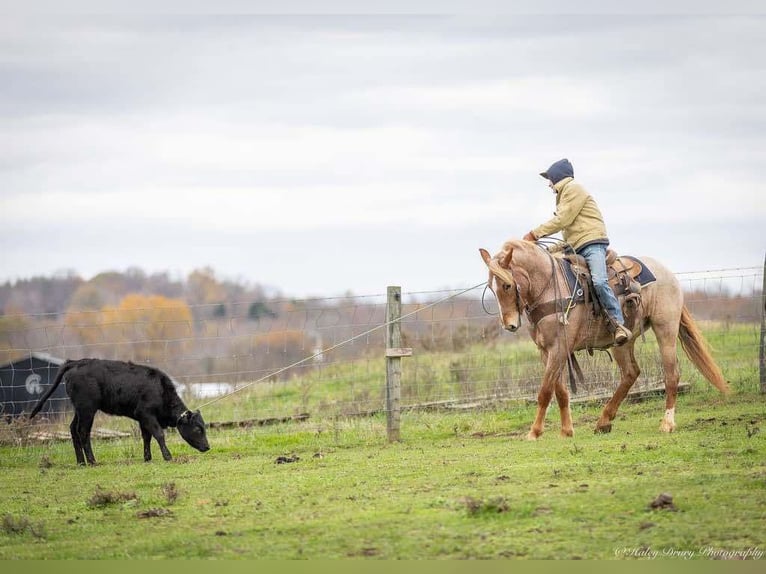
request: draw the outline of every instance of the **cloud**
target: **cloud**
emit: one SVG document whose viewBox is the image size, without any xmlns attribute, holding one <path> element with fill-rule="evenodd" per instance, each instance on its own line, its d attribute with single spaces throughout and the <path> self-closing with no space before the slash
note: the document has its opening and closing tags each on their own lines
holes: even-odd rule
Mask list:
<svg viewBox="0 0 766 574">
<path fill-rule="evenodd" d="M 383 271 L 424 287 L 473 281 L 478 245 L 494 250 L 506 237 L 519 236 L 552 215 L 554 199 L 537 173 L 562 156 L 573 160 L 577 176 L 598 200 L 614 240 L 632 250 L 670 251 L 670 231 L 685 238 L 684 251 L 704 244 L 704 262 L 720 267 L 749 258 L 759 265 L 765 240 L 759 171 L 766 155 L 766 82 L 760 59 L 766 49 L 761 16 L 564 15 L 348 16 L 160 15 L 134 14 L 10 17 L 0 22 L 0 211 L 3 215 L 1 279 L 70 267 L 96 273 L 98 265 L 191 268 L 208 264 L 236 275 L 237 265 L 258 260 L 247 272 L 277 284 L 297 285 L 294 267 L 288 264 L 307 243 L 328 253 L 346 249 L 356 262 L 353 273 L 341 261 L 323 287 L 332 292 L 354 289 L 364 275 L 369 286 L 384 283 Z"/>
</svg>

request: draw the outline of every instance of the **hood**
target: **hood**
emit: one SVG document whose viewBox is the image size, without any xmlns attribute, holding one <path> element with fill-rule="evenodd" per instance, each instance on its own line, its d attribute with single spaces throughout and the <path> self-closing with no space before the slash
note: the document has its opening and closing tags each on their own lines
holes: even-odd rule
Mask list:
<svg viewBox="0 0 766 574">
<path fill-rule="evenodd" d="M 552 164 L 546 171 L 540 173 L 541 176 L 551 181 L 554 185 L 563 179 L 569 177 L 574 177 L 573 165 L 570 163 L 568 159 L 562 159 Z"/>
</svg>

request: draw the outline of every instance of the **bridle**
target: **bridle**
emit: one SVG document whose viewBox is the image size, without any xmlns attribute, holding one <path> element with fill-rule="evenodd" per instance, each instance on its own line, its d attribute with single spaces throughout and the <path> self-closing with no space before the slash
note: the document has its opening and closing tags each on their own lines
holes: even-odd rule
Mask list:
<svg viewBox="0 0 766 574">
<path fill-rule="evenodd" d="M 531 312 L 544 303 L 540 299 L 553 283 L 555 293 L 558 294 L 560 287 L 558 279 L 555 260 L 549 251 L 545 250 L 551 262 L 551 272 L 548 280 L 537 296 L 528 298 L 532 304 L 522 304 L 521 290 L 510 268 L 504 268 L 508 273 L 516 288 L 516 307 L 519 314 L 519 324 L 515 331 L 522 325 L 522 308 L 530 323 L 534 326 Z M 577 393 L 576 379 L 578 375 L 582 381 L 582 373 L 572 353 L 567 358 L 567 362 L 571 389 L 573 393 Z M 497 295 L 491 287 L 491 277 L 482 294 L 482 306 L 485 312 L 490 315 L 497 315 L 501 313 L 490 313 L 487 309 L 485 303 L 485 297 L 487 289 L 491 290 L 497 299 Z M 564 341 L 567 345 L 566 315 L 569 309 L 567 307 L 562 324 Z M 502 282 L 503 289 L 511 288 L 511 283 Z M 491 274 L 495 277 L 502 279 L 495 272 Z M 527 275 L 527 280 L 531 290 L 531 283 Z"/>
<path fill-rule="evenodd" d="M 539 300 L 556 278 L 556 271 L 554 258 L 546 250 L 551 262 L 551 274 L 548 280 L 536 297 L 529 297 L 530 303 L 524 303 L 521 296 L 521 291 L 518 283 L 513 276 L 511 269 L 507 267 L 507 270 L 513 280 L 516 290 L 516 307 L 519 314 L 519 328 L 521 325 L 522 310 L 529 318 L 529 313 L 539 306 L 543 302 Z M 486 314 L 493 316 L 501 314 L 499 313 L 492 313 L 487 310 L 485 303 L 486 292 L 488 289 L 493 292 L 497 301 L 497 295 L 488 281 L 481 297 L 482 307 Z M 511 284 L 503 282 L 502 289 L 510 288 Z M 499 278 L 498 274 L 492 273 L 493 276 Z M 558 288 L 558 281 L 556 285 Z"/>
<path fill-rule="evenodd" d="M 500 312 L 494 313 L 490 312 L 487 308 L 485 302 L 486 291 L 489 290 L 495 295 L 495 299 L 497 300 L 497 295 L 489 282 L 485 286 L 482 294 L 481 301 L 482 307 L 485 313 L 491 316 L 495 316 L 500 314 Z M 521 326 L 522 306 L 522 301 L 520 292 L 520 288 L 518 282 L 514 281 L 516 292 L 516 307 L 520 318 L 519 323 L 519 327 Z M 504 290 L 512 286 L 508 283 L 503 283 L 502 287 Z M 498 275 L 493 274 L 494 278 Z M 524 309 L 526 309 L 525 305 Z"/>
</svg>

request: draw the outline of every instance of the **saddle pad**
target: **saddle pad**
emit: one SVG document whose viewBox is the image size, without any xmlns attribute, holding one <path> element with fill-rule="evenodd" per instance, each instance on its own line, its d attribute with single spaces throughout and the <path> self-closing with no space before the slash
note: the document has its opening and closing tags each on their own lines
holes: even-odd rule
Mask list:
<svg viewBox="0 0 766 574">
<path fill-rule="evenodd" d="M 562 266 L 568 287 L 568 294 L 575 293 L 574 303 L 584 302 L 584 291 L 581 279 L 579 282 L 577 276 L 572 268 L 572 264 L 569 260 L 564 258 L 565 259 L 561 259 Z"/>
<path fill-rule="evenodd" d="M 656 277 L 654 275 L 644 263 L 637 258 L 633 256 L 620 256 L 625 258 L 630 259 L 638 263 L 641 267 L 642 271 L 635 279 L 639 284 L 643 286 L 656 281 Z"/>
</svg>

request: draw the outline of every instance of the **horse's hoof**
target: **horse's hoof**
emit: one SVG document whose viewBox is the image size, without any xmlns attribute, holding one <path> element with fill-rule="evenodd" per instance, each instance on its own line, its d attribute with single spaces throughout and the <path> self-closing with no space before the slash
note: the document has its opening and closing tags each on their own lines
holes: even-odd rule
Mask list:
<svg viewBox="0 0 766 574">
<path fill-rule="evenodd" d="M 526 439 L 526 440 L 531 441 L 536 441 L 540 435 L 535 433 L 532 431 L 531 431 L 527 434 Z"/>
<path fill-rule="evenodd" d="M 605 434 L 610 433 L 612 429 L 612 424 L 610 423 L 606 423 L 608 424 L 597 426 L 594 431 L 595 434 Z"/>
<path fill-rule="evenodd" d="M 572 438 L 574 434 L 574 433 L 573 429 L 562 429 L 559 435 L 563 438 Z"/>
<path fill-rule="evenodd" d="M 663 420 L 660 425 L 659 431 L 667 433 L 672 433 L 675 429 L 675 425 L 672 425 L 666 421 Z"/>
</svg>

